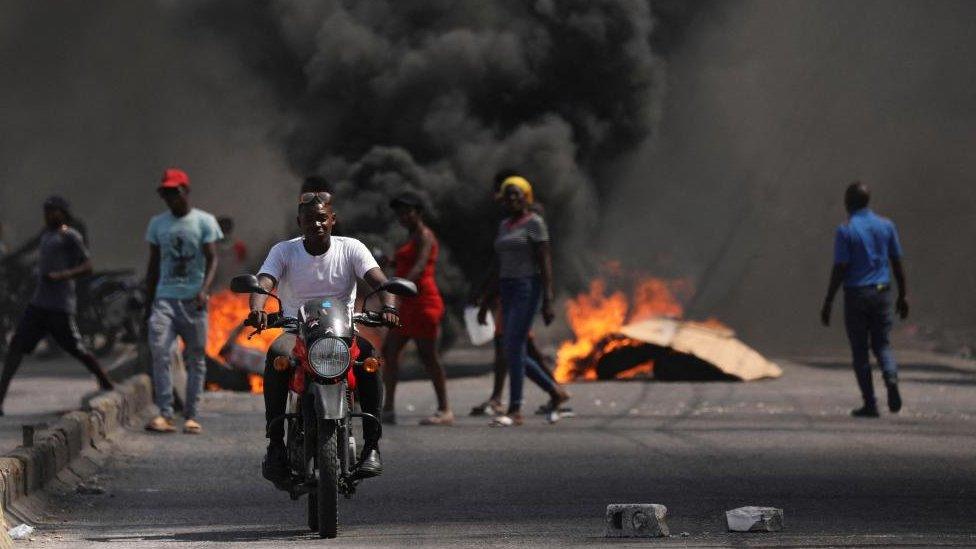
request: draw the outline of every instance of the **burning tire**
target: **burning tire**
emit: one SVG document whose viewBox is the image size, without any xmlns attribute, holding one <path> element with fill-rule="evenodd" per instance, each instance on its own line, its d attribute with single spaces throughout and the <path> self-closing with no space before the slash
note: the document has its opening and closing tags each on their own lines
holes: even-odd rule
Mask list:
<svg viewBox="0 0 976 549">
<path fill-rule="evenodd" d="M 338 435 L 337 422 L 333 420 L 318 420 L 318 450 L 317 459 L 319 471 L 319 477 L 316 492 L 319 534 L 320 538 L 333 538 L 337 537 L 338 521 L 338 485 L 340 474 L 338 452 Z"/>
</svg>

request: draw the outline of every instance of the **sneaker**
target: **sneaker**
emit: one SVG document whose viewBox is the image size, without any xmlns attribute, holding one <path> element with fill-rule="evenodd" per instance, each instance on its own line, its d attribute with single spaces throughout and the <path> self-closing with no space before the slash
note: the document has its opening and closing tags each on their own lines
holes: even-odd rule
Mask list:
<svg viewBox="0 0 976 549">
<path fill-rule="evenodd" d="M 202 425 L 198 422 L 192 418 L 186 420 L 184 424 L 183 432 L 187 434 L 202 434 Z"/>
<path fill-rule="evenodd" d="M 469 416 L 497 416 L 504 415 L 504 409 L 501 403 L 494 400 L 488 400 L 472 408 Z"/>
<path fill-rule="evenodd" d="M 421 425 L 435 425 L 450 426 L 454 424 L 455 417 L 452 411 L 438 411 L 428 417 L 422 419 L 419 423 Z"/>
<path fill-rule="evenodd" d="M 289 473 L 287 459 L 287 452 L 283 443 L 269 443 L 262 465 L 262 476 L 276 485 L 288 479 Z"/>
<path fill-rule="evenodd" d="M 523 423 L 523 419 L 522 415 L 518 413 L 496 416 L 488 425 L 492 427 L 504 427 L 521 426 Z"/>
<path fill-rule="evenodd" d="M 172 419 L 161 416 L 156 416 L 144 427 L 148 431 L 162 433 L 172 433 L 176 431 L 176 428 Z"/>
<path fill-rule="evenodd" d="M 854 417 L 873 418 L 879 417 L 879 413 L 876 406 L 870 406 L 866 405 L 859 408 L 851 411 L 851 415 Z"/>
<path fill-rule="evenodd" d="M 550 424 L 553 424 L 557 422 L 561 419 L 561 414 L 557 409 L 553 409 L 555 410 L 551 410 L 545 414 L 547 422 Z"/>
<path fill-rule="evenodd" d="M 889 410 L 893 413 L 898 413 L 902 407 L 902 401 L 897 382 L 886 383 L 887 391 L 887 401 Z"/>
</svg>

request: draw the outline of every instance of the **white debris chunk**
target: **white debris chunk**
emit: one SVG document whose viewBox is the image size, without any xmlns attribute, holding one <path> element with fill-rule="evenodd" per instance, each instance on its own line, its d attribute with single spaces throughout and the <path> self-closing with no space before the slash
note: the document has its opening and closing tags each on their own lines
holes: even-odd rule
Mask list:
<svg viewBox="0 0 976 549">
<path fill-rule="evenodd" d="M 27 524 L 21 524 L 8 530 L 8 534 L 12 540 L 24 540 L 28 539 L 33 534 L 35 529 L 31 526 Z"/>
<path fill-rule="evenodd" d="M 747 506 L 727 511 L 726 514 L 729 532 L 771 532 L 783 530 L 783 509 L 770 507 Z"/>
<path fill-rule="evenodd" d="M 669 530 L 666 521 L 667 509 L 664 505 L 656 504 L 612 504 L 607 506 L 606 515 L 606 537 L 616 538 L 625 537 L 669 537 Z"/>
</svg>

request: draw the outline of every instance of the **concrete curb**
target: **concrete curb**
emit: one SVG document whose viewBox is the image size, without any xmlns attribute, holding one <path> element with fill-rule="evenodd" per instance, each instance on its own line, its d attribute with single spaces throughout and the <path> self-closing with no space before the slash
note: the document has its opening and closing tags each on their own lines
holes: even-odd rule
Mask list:
<svg viewBox="0 0 976 549">
<path fill-rule="evenodd" d="M 8 511 L 17 500 L 40 491 L 85 452 L 105 445 L 112 433 L 122 427 L 135 424 L 140 418 L 141 413 L 152 403 L 152 389 L 150 377 L 145 374 L 138 374 L 117 385 L 115 390 L 89 398 L 82 402 L 82 410 L 66 414 L 35 440 L 34 445 L 30 447 L 21 446 L 4 456 L 0 456 L 0 503 L 3 511 Z M 4 547 L 5 527 L 0 538 L 0 548 Z"/>
</svg>

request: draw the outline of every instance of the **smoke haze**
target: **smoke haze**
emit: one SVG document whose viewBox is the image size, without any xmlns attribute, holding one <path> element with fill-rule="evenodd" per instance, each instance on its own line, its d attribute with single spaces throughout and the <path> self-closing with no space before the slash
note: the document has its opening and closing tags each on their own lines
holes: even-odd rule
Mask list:
<svg viewBox="0 0 976 549">
<path fill-rule="evenodd" d="M 558 241 L 554 256 L 564 284 L 578 283 L 588 274 L 590 245 L 598 222 L 600 200 L 612 185 L 610 174 L 624 157 L 649 137 L 658 117 L 664 70 L 650 44 L 655 20 L 648 2 L 637 0 L 414 2 L 371 0 L 356 2 L 253 2 L 219 1 L 187 3 L 189 20 L 205 21 L 235 45 L 241 56 L 275 95 L 280 118 L 276 126 L 289 165 L 296 174 L 321 173 L 338 182 L 338 208 L 342 229 L 389 248 L 403 235 L 395 225 L 376 233 L 394 220 L 386 202 L 403 189 L 417 190 L 430 204 L 439 236 L 456 265 L 470 275 L 484 271 L 499 213 L 492 209 L 490 185 L 497 170 L 512 167 L 529 177 L 547 208 L 547 218 Z"/>
<path fill-rule="evenodd" d="M 8 243 L 24 240 L 40 227 L 40 203 L 51 191 L 66 194 L 89 226 L 99 267 L 143 265 L 145 222 L 164 207 L 152 191 L 164 166 L 181 165 L 191 174 L 196 206 L 238 218 L 238 231 L 260 256 L 267 240 L 287 236 L 298 179 L 315 171 L 337 181 L 341 229 L 388 248 L 402 237 L 385 203 L 402 188 L 418 189 L 428 201 L 445 250 L 444 284 L 457 292 L 478 281 L 499 214 L 489 203 L 489 183 L 496 169 L 521 169 L 536 186 L 555 236 L 560 282 L 577 289 L 601 258 L 621 259 L 631 268 L 666 277 L 689 277 L 699 290 L 689 307 L 693 317 L 718 316 L 766 350 L 789 351 L 844 343 L 839 326 L 826 333 L 815 324 L 829 269 L 833 228 L 844 219 L 841 193 L 848 182 L 860 178 L 874 189 L 873 207 L 898 222 L 906 254 L 914 320 L 948 328 L 973 325 L 968 305 L 976 293 L 968 235 L 974 230 L 973 137 L 976 78 L 971 27 L 976 6 L 967 2 L 798 1 L 724 2 L 569 1 L 429 2 L 171 1 L 162 2 L 4 3 L 0 8 L 0 103 L 5 128 L 0 137 L 0 214 Z M 842 324 L 838 301 L 833 322 Z"/>
<path fill-rule="evenodd" d="M 41 204 L 47 194 L 62 193 L 89 227 L 96 268 L 135 267 L 141 272 L 147 255 L 144 233 L 149 217 L 166 208 L 154 192 L 163 169 L 173 165 L 184 167 L 191 177 L 194 204 L 218 215 L 229 214 L 237 218 L 240 236 L 261 243 L 283 231 L 284 211 L 270 207 L 272 221 L 261 224 L 240 222 L 242 217 L 254 214 L 254 203 L 279 204 L 285 196 L 293 197 L 294 177 L 269 139 L 265 114 L 271 110 L 264 91 L 221 44 L 198 37 L 191 42 L 179 15 L 162 3 L 95 1 L 77 2 L 5 2 L 0 5 L 0 102 L 4 130 L 0 134 L 0 215 L 7 243 L 18 244 L 34 234 L 42 227 Z M 259 192 L 269 200 L 254 200 L 247 195 Z"/>
<path fill-rule="evenodd" d="M 660 138 L 644 152 L 642 164 L 609 206 L 615 220 L 604 225 L 604 243 L 633 264 L 675 276 L 691 276 L 700 291 L 690 310 L 696 316 L 717 316 L 763 347 L 784 352 L 844 345 L 840 297 L 834 306 L 834 329 L 819 329 L 817 314 L 825 291 L 831 259 L 834 227 L 845 219 L 842 194 L 848 182 L 859 178 L 873 188 L 872 208 L 897 222 L 905 251 L 913 321 L 950 329 L 972 326 L 971 305 L 976 289 L 972 268 L 976 254 L 968 242 L 976 227 L 976 199 L 974 146 L 976 71 L 976 36 L 970 31 L 976 8 L 972 2 L 773 1 L 708 4 L 687 30 L 685 43 L 669 58 L 670 82 Z"/>
</svg>

